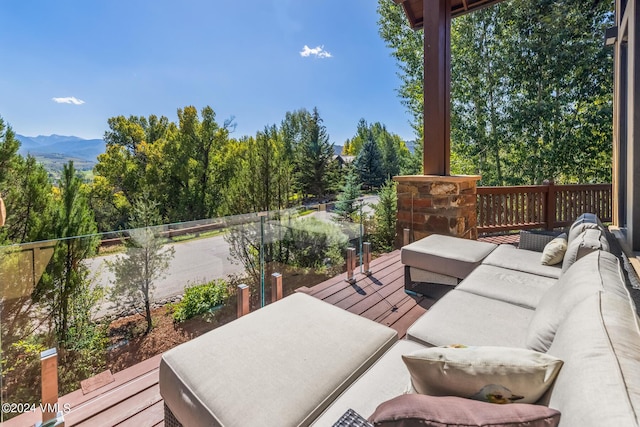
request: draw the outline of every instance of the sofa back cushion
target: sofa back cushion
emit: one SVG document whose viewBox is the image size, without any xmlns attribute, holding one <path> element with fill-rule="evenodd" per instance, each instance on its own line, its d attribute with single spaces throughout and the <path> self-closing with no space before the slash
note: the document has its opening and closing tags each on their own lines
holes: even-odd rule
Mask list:
<svg viewBox="0 0 640 427">
<path fill-rule="evenodd" d="M 557 333 L 548 353 L 563 360 L 564 364 L 557 377 L 549 401 L 549 406 L 562 412 L 561 424 L 567 426 L 637 426 L 640 418 L 640 332 L 638 328 L 638 317 L 630 299 L 604 292 L 595 294 L 584 300 L 574 308 L 558 328 Z"/>
<path fill-rule="evenodd" d="M 539 302 L 528 328 L 526 342 L 527 347 L 534 350 L 543 352 L 547 350 L 553 341 L 556 330 L 562 321 L 573 308 L 584 299 L 598 292 L 609 292 L 628 299 L 628 294 L 618 259 L 612 254 L 602 251 L 595 251 L 575 262 L 546 293 Z"/>
<path fill-rule="evenodd" d="M 570 227 L 568 235 L 568 242 L 571 243 L 571 241 L 585 230 L 588 229 L 596 229 L 605 230 L 604 226 L 596 215 L 591 213 L 584 213 L 577 218 Z"/>
<path fill-rule="evenodd" d="M 598 228 L 593 228 L 591 229 L 586 229 L 569 241 L 562 263 L 562 273 L 564 273 L 579 259 L 592 252 L 597 250 L 610 251 L 609 245 L 604 231 Z"/>
</svg>

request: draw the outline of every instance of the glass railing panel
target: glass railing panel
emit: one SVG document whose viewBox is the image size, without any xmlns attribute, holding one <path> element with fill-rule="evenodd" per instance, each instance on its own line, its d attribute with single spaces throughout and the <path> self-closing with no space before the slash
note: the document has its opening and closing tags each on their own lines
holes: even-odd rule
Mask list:
<svg viewBox="0 0 640 427">
<path fill-rule="evenodd" d="M 50 310 L 58 308 L 55 300 L 49 298 L 51 289 L 60 283 L 54 280 L 48 268 L 55 256 L 59 257 L 61 247 L 59 241 L 50 241 L 0 247 L 0 279 L 1 289 L 0 312 L 0 337 L 2 360 L 2 378 L 0 396 L 2 407 L 0 414 L 0 421 L 5 421 L 40 406 L 40 376 L 41 352 L 58 346 L 58 340 L 55 333 L 56 325 L 53 317 L 48 314 Z"/>
<path fill-rule="evenodd" d="M 251 252 L 253 248 L 242 243 L 233 247 L 233 237 L 237 230 L 259 229 L 260 218 L 256 213 L 209 220 L 134 229 L 105 234 L 10 246 L 0 248 L 0 282 L 2 286 L 0 329 L 2 336 L 2 403 L 32 403 L 36 409 L 41 403 L 40 351 L 57 347 L 59 388 L 60 396 L 81 388 L 83 380 L 105 372 L 96 383 L 94 378 L 87 387 L 99 387 L 107 383 L 112 375 L 237 318 L 236 287 L 251 277 L 239 258 L 243 250 Z M 5 411 L 1 414 L 4 420 L 19 414 Z"/>
<path fill-rule="evenodd" d="M 375 256 L 387 250 L 377 243 L 380 229 L 373 205 L 378 202 L 378 196 L 365 196 L 356 200 L 331 202 L 288 209 L 120 231 L 95 235 L 0 247 L 0 278 L 2 297 L 0 325 L 2 354 L 1 402 L 41 404 L 40 353 L 50 347 L 58 350 L 59 396 L 81 388 L 83 380 L 101 373 L 102 380 L 85 383 L 86 387 L 100 387 L 112 375 L 237 318 L 238 314 L 237 289 L 242 283 L 250 289 L 250 311 L 272 302 L 272 274 L 282 274 L 283 297 L 302 287 L 310 288 L 325 281 L 346 279 L 346 256 L 348 247 L 356 254 L 356 274 L 362 273 L 363 244 L 371 241 Z M 6 419 L 18 414 L 5 412 L 2 416 Z"/>
</svg>

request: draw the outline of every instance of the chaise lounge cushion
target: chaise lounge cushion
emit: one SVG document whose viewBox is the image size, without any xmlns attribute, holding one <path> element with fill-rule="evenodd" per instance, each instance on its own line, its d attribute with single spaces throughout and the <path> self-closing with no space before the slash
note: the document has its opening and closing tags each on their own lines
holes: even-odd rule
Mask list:
<svg viewBox="0 0 640 427">
<path fill-rule="evenodd" d="M 405 246 L 401 249 L 401 260 L 403 264 L 423 270 L 463 279 L 481 263 L 483 259 L 497 247 L 495 244 L 441 235 L 434 234 Z"/>
<path fill-rule="evenodd" d="M 162 355 L 159 375 L 160 393 L 175 416 L 184 426 L 284 426 L 310 423 L 344 390 L 369 367 L 397 340 L 396 331 L 304 294 L 294 294 L 173 349 Z"/>
<path fill-rule="evenodd" d="M 592 295 L 576 306 L 559 327 L 553 343 L 547 353 L 560 358 L 565 362 L 556 379 L 549 401 L 549 406 L 558 409 L 562 412 L 562 424 L 566 426 L 637 426 L 640 419 L 640 333 L 638 329 L 638 317 L 630 299 L 604 292 Z"/>
<path fill-rule="evenodd" d="M 538 351 L 547 351 L 561 322 L 577 304 L 592 294 L 599 292 L 609 292 L 623 298 L 627 297 L 624 278 L 617 258 L 608 252 L 596 251 L 584 257 L 575 263 L 542 298 L 536 310 L 528 329 L 526 342 L 528 348 Z"/>
<path fill-rule="evenodd" d="M 551 278 L 514 270 L 488 265 L 480 265 L 463 281 L 455 289 L 506 302 L 530 309 L 535 309 L 545 292 L 551 288 L 558 280 Z"/>
<path fill-rule="evenodd" d="M 500 267 L 529 273 L 552 278 L 558 279 L 562 272 L 560 265 L 547 266 L 541 264 L 541 253 L 539 252 L 515 248 L 513 245 L 499 245 L 497 249 L 492 252 L 481 264 L 492 265 Z"/>
<path fill-rule="evenodd" d="M 533 316 L 533 310 L 517 306 L 512 304 L 454 289 L 436 303 L 407 330 L 407 338 L 421 343 L 428 346 L 440 346 L 453 344 L 517 347 L 525 347 L 527 328 Z"/>
</svg>

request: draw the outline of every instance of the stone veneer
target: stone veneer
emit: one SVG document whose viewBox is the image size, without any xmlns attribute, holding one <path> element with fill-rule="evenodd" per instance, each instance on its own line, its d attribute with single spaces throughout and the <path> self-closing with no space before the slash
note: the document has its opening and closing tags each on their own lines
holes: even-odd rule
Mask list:
<svg viewBox="0 0 640 427">
<path fill-rule="evenodd" d="M 415 241 L 432 234 L 440 234 L 473 239 L 477 238 L 476 183 L 481 177 L 477 175 L 459 175 L 449 176 L 417 175 L 415 176 L 396 176 L 398 198 L 397 231 L 396 243 L 397 247 L 402 246 L 403 234 L 404 229 L 410 229 L 410 240 Z"/>
</svg>

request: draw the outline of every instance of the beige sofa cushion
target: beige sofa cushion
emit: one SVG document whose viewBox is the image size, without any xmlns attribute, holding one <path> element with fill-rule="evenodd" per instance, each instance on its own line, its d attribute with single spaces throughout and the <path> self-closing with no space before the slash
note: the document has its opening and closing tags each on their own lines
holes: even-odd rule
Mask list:
<svg viewBox="0 0 640 427">
<path fill-rule="evenodd" d="M 481 263 L 483 259 L 495 249 L 497 245 L 490 243 L 471 240 L 448 236 L 434 234 L 405 246 L 401 250 L 401 260 L 403 264 L 420 269 L 463 279 Z"/>
<path fill-rule="evenodd" d="M 407 340 L 399 340 L 377 361 L 324 411 L 322 415 L 315 420 L 312 425 L 320 427 L 331 426 L 350 408 L 365 417 L 371 415 L 380 403 L 403 393 L 407 390 L 410 379 L 409 373 L 402 359 L 402 355 L 424 348 L 421 344 Z"/>
<path fill-rule="evenodd" d="M 617 258 L 608 252 L 596 251 L 584 257 L 575 263 L 542 298 L 539 303 L 528 329 L 526 342 L 528 348 L 538 351 L 546 351 L 550 346 L 559 325 L 571 310 L 581 301 L 597 292 L 610 292 L 624 298 L 628 296 L 625 286 L 624 278 Z"/>
<path fill-rule="evenodd" d="M 557 282 L 557 279 L 541 276 L 519 271 L 483 264 L 477 268 L 462 282 L 455 289 L 522 306 L 531 309 L 535 309 L 543 295 Z"/>
<path fill-rule="evenodd" d="M 490 346 L 479 346 L 462 348 L 436 347 L 418 350 L 402 356 L 411 376 L 411 383 L 417 393 L 435 396 L 456 396 L 493 403 L 536 403 L 553 382 L 562 365 L 562 361 L 555 357 L 526 349 Z"/>
<path fill-rule="evenodd" d="M 407 338 L 424 344 L 428 346 L 440 346 L 453 344 L 507 346 L 512 347 L 525 347 L 527 328 L 535 311 L 516 305 L 454 289 L 436 303 L 407 330 Z"/>
<path fill-rule="evenodd" d="M 596 427 L 607 426 L 637 426 L 640 418 L 640 333 L 638 329 L 638 317 L 630 299 L 607 293 L 599 293 L 589 297 L 576 306 L 560 325 L 553 343 L 549 349 L 548 354 L 561 358 L 565 362 L 557 378 L 548 405 L 561 411 L 561 425 L 566 426 Z"/>
<path fill-rule="evenodd" d="M 548 266 L 542 265 L 540 259 L 542 253 L 523 249 L 519 249 L 511 245 L 503 244 L 493 251 L 481 264 L 492 265 L 542 276 L 558 279 L 561 274 L 561 268 L 557 265 Z"/>
<path fill-rule="evenodd" d="M 594 251 L 601 250 L 609 252 L 609 245 L 605 233 L 598 228 L 594 229 L 586 229 L 569 242 L 567 249 L 562 262 L 562 272 L 564 273 L 578 260 L 584 256 L 589 254 Z"/>
<path fill-rule="evenodd" d="M 326 303 L 308 295 L 294 294 L 166 352 L 162 357 L 159 373 L 159 383 L 161 396 L 179 421 L 186 426 L 279 426 L 307 425 L 321 413 L 331 402 L 382 355 L 398 338 L 394 330 Z"/>
</svg>

